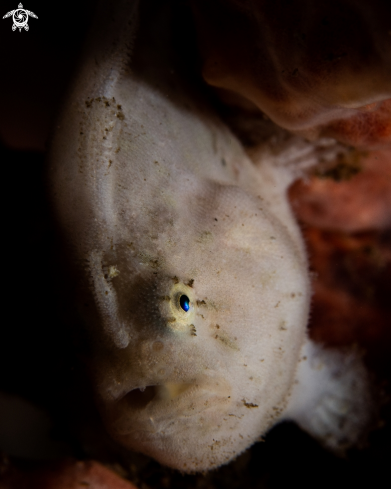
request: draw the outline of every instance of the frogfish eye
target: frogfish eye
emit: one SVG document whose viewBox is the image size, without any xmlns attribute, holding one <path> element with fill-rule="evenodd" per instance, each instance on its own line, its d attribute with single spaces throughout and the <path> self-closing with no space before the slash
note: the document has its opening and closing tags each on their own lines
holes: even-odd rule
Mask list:
<svg viewBox="0 0 391 489">
<path fill-rule="evenodd" d="M 188 312 L 190 308 L 190 300 L 186 295 L 182 295 L 179 300 L 181 308 L 186 312 Z"/>
</svg>

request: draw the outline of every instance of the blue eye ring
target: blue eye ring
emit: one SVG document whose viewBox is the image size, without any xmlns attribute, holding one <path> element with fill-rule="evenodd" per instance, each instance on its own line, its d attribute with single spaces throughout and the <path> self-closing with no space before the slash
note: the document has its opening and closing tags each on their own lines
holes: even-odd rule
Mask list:
<svg viewBox="0 0 391 489">
<path fill-rule="evenodd" d="M 180 296 L 179 303 L 184 312 L 188 312 L 190 309 L 190 299 L 184 294 Z"/>
</svg>

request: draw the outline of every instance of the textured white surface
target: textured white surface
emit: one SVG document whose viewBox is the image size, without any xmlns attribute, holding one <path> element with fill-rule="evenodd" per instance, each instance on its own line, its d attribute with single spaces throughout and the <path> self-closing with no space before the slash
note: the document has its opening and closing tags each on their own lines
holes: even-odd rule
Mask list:
<svg viewBox="0 0 391 489">
<path fill-rule="evenodd" d="M 368 374 L 362 363 L 360 352 L 353 348 L 338 351 L 334 349 L 324 349 L 319 345 L 309 341 L 304 344 L 294 386 L 287 409 L 284 414 L 284 419 L 293 419 L 323 445 L 336 453 L 343 455 L 347 448 L 360 444 L 363 440 L 372 420 L 373 413 L 369 379 Z"/>
</svg>

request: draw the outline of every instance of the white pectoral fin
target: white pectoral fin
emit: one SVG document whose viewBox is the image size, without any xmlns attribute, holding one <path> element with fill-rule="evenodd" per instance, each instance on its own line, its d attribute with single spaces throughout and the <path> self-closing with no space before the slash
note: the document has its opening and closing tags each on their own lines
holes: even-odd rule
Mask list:
<svg viewBox="0 0 391 489">
<path fill-rule="evenodd" d="M 325 349 L 308 339 L 303 348 L 300 362 L 297 373 L 296 380 L 284 418 L 292 420 L 319 441 L 325 447 L 343 455 L 345 450 L 364 441 L 374 419 L 374 403 L 372 399 L 368 375 L 359 353 L 354 349 L 347 350 Z"/>
</svg>

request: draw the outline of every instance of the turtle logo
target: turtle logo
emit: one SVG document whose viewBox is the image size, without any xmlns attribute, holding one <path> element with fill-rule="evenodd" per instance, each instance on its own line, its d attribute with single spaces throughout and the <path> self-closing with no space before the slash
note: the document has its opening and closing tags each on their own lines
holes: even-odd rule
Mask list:
<svg viewBox="0 0 391 489">
<path fill-rule="evenodd" d="M 13 24 L 12 29 L 14 31 L 19 28 L 20 33 L 23 27 L 27 31 L 29 30 L 28 21 L 29 16 L 38 19 L 37 15 L 32 12 L 28 10 L 23 9 L 23 6 L 20 2 L 17 9 L 10 11 L 3 16 L 3 19 L 7 18 L 12 16 L 13 20 Z"/>
</svg>

